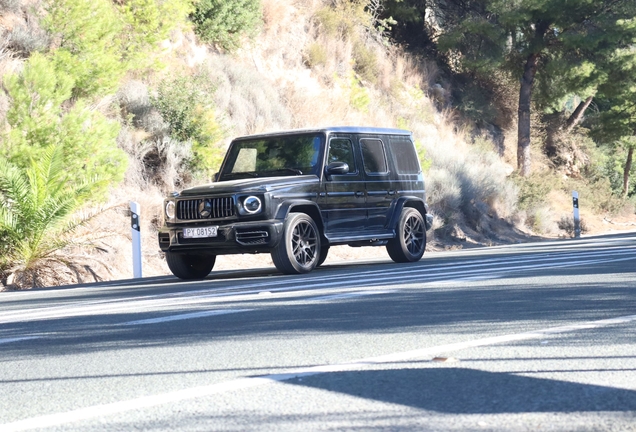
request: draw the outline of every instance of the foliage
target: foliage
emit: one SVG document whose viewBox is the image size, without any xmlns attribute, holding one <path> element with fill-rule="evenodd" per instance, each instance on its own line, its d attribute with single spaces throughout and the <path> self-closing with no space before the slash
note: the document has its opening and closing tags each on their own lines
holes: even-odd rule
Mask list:
<svg viewBox="0 0 636 432">
<path fill-rule="evenodd" d="M 353 58 L 354 62 L 353 67 L 354 71 L 360 76 L 360 78 L 366 82 L 374 84 L 378 81 L 378 61 L 376 56 L 372 49 L 371 49 L 365 44 L 361 42 L 354 43 Z"/>
<path fill-rule="evenodd" d="M 73 96 L 78 97 L 89 97 L 97 95 L 112 93 L 116 90 L 127 69 L 126 63 L 122 61 L 122 49 L 121 42 L 122 22 L 113 3 L 107 0 L 49 0 L 46 7 L 48 13 L 44 21 L 45 26 L 59 42 L 59 47 L 51 53 L 56 71 L 74 79 Z"/>
<path fill-rule="evenodd" d="M 73 242 L 73 234 L 87 219 L 69 219 L 91 195 L 96 183 L 102 182 L 97 179 L 82 183 L 68 181 L 72 175 L 65 165 L 62 145 L 44 148 L 39 161 L 32 160 L 28 168 L 21 168 L 11 164 L 4 158 L 0 157 L 0 273 L 4 278 L 17 271 L 29 270 L 47 260 L 65 262 L 56 253 Z"/>
<path fill-rule="evenodd" d="M 317 11 L 316 16 L 324 31 L 329 36 L 339 38 L 343 40 L 349 40 L 356 39 L 358 35 L 356 30 L 359 24 L 369 25 L 369 18 L 365 12 L 366 1 L 362 0 L 349 1 L 343 0 L 335 0 L 331 6 L 326 6 Z"/>
<path fill-rule="evenodd" d="M 328 55 L 327 51 L 324 46 L 315 42 L 310 44 L 305 54 L 304 59 L 308 67 L 312 68 L 318 66 L 327 64 Z"/>
<path fill-rule="evenodd" d="M 113 93 L 118 87 L 124 75 L 129 71 L 156 66 L 152 52 L 161 40 L 165 39 L 171 30 L 185 21 L 187 15 L 191 10 L 191 3 L 187 0 L 124 0 L 115 4 L 108 0 L 47 0 L 46 9 L 48 13 L 44 21 L 45 28 L 52 33 L 57 45 L 50 55 L 54 60 L 57 71 L 74 79 L 73 97 L 92 97 Z"/>
<path fill-rule="evenodd" d="M 351 106 L 359 111 L 363 112 L 367 112 L 370 102 L 370 96 L 368 90 L 360 83 L 358 79 L 352 71 L 349 77 L 348 83 L 349 91 L 349 101 Z"/>
<path fill-rule="evenodd" d="M 518 204 L 519 208 L 526 210 L 546 203 L 547 197 L 549 192 L 556 187 L 558 188 L 560 184 L 560 180 L 554 175 L 550 173 L 543 172 L 536 173 L 526 177 L 515 175 L 511 177 L 519 189 Z"/>
<path fill-rule="evenodd" d="M 186 22 L 188 15 L 194 11 L 193 3 L 189 0 L 127 0 L 120 3 L 119 11 L 124 24 L 121 35 L 122 41 L 123 58 L 129 63 L 128 67 L 136 69 L 152 65 L 153 51 L 159 42 L 168 38 L 170 31 L 180 24 Z"/>
<path fill-rule="evenodd" d="M 159 86 L 156 97 L 152 98 L 151 103 L 157 109 L 169 126 L 171 136 L 181 142 L 192 141 L 193 158 L 191 162 L 192 167 L 201 171 L 213 170 L 218 167 L 222 158 L 220 151 L 214 144 L 222 138 L 223 132 L 217 121 L 211 97 L 214 91 L 214 87 L 205 73 L 192 76 L 182 76 L 162 81 Z"/>
<path fill-rule="evenodd" d="M 196 3 L 194 12 L 189 15 L 195 26 L 195 31 L 200 38 L 209 43 L 216 44 L 226 50 L 233 50 L 239 47 L 241 36 L 254 36 L 262 18 L 262 14 L 260 0 L 200 0 Z"/>
<path fill-rule="evenodd" d="M 116 140 L 119 130 L 119 123 L 109 120 L 99 112 L 89 109 L 83 101 L 79 101 L 69 109 L 62 109 L 62 103 L 70 98 L 73 81 L 70 77 L 56 73 L 54 65 L 42 55 L 35 53 L 27 61 L 22 73 L 8 76 L 5 80 L 5 85 L 12 103 L 7 114 L 7 119 L 11 128 L 0 147 L 7 158 L 20 168 L 25 169 L 30 165 L 32 160 L 38 161 L 45 149 L 54 146 L 60 146 L 65 166 L 68 171 L 73 173 L 75 183 L 82 184 L 97 176 L 106 181 L 118 182 L 122 180 L 126 167 L 127 160 L 122 151 L 117 148 Z M 103 182 L 93 183 L 93 198 L 99 198 L 107 189 Z"/>
<path fill-rule="evenodd" d="M 519 97 L 518 142 L 518 157 L 519 169 L 523 175 L 529 174 L 530 116 L 531 100 L 546 106 L 573 93 L 588 96 L 607 79 L 605 66 L 613 57 L 618 49 L 625 49 L 636 43 L 636 4 L 631 0 L 619 0 L 609 3 L 603 0 L 580 0 L 564 2 L 560 0 L 523 0 L 515 2 L 504 0 L 480 0 L 464 12 L 458 25 L 439 38 L 439 47 L 446 52 L 452 67 L 459 71 L 473 71 L 484 76 L 495 70 L 504 70 L 521 79 Z M 535 77 L 539 82 L 539 97 L 533 96 Z"/>
</svg>

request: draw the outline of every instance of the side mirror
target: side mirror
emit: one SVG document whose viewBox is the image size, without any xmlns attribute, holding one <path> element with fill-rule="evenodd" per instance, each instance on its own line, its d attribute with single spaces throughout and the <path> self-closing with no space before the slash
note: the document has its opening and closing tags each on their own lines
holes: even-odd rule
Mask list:
<svg viewBox="0 0 636 432">
<path fill-rule="evenodd" d="M 343 175 L 349 173 L 349 167 L 347 163 L 338 161 L 337 162 L 333 162 L 328 165 L 325 170 L 326 174 L 331 175 Z"/>
</svg>

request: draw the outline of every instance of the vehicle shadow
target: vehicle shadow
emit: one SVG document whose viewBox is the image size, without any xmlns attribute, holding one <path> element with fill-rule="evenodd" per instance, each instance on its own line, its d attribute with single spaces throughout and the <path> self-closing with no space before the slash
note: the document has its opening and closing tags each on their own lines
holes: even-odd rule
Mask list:
<svg viewBox="0 0 636 432">
<path fill-rule="evenodd" d="M 421 409 L 451 414 L 544 413 L 551 412 L 597 412 L 601 411 L 622 412 L 636 410 L 636 391 L 601 386 L 522 376 L 505 373 L 497 373 L 459 367 L 432 367 L 424 368 L 343 372 L 335 372 L 283 381 L 287 384 L 315 388 L 388 403 L 404 405 Z"/>
</svg>

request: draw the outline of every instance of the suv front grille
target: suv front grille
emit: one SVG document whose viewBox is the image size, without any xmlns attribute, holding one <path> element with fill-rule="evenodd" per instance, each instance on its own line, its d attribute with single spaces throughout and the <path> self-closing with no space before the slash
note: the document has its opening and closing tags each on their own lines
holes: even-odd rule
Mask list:
<svg viewBox="0 0 636 432">
<path fill-rule="evenodd" d="M 234 201 L 232 197 L 223 197 L 219 198 L 205 199 L 211 203 L 211 214 L 206 217 L 201 216 L 199 212 L 199 206 L 204 199 L 179 200 L 177 203 L 177 219 L 184 220 L 211 219 L 217 219 L 231 217 L 235 215 Z"/>
</svg>

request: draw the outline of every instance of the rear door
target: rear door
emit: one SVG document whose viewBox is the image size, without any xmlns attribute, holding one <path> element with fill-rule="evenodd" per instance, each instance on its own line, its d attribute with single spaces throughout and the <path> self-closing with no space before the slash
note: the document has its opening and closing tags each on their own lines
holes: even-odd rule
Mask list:
<svg viewBox="0 0 636 432">
<path fill-rule="evenodd" d="M 390 209 L 396 192 L 392 185 L 390 168 L 385 143 L 381 137 L 361 137 L 359 141 L 363 164 L 364 178 L 366 186 L 366 203 L 368 220 L 366 229 L 372 231 L 384 231 L 388 222 Z"/>
</svg>

